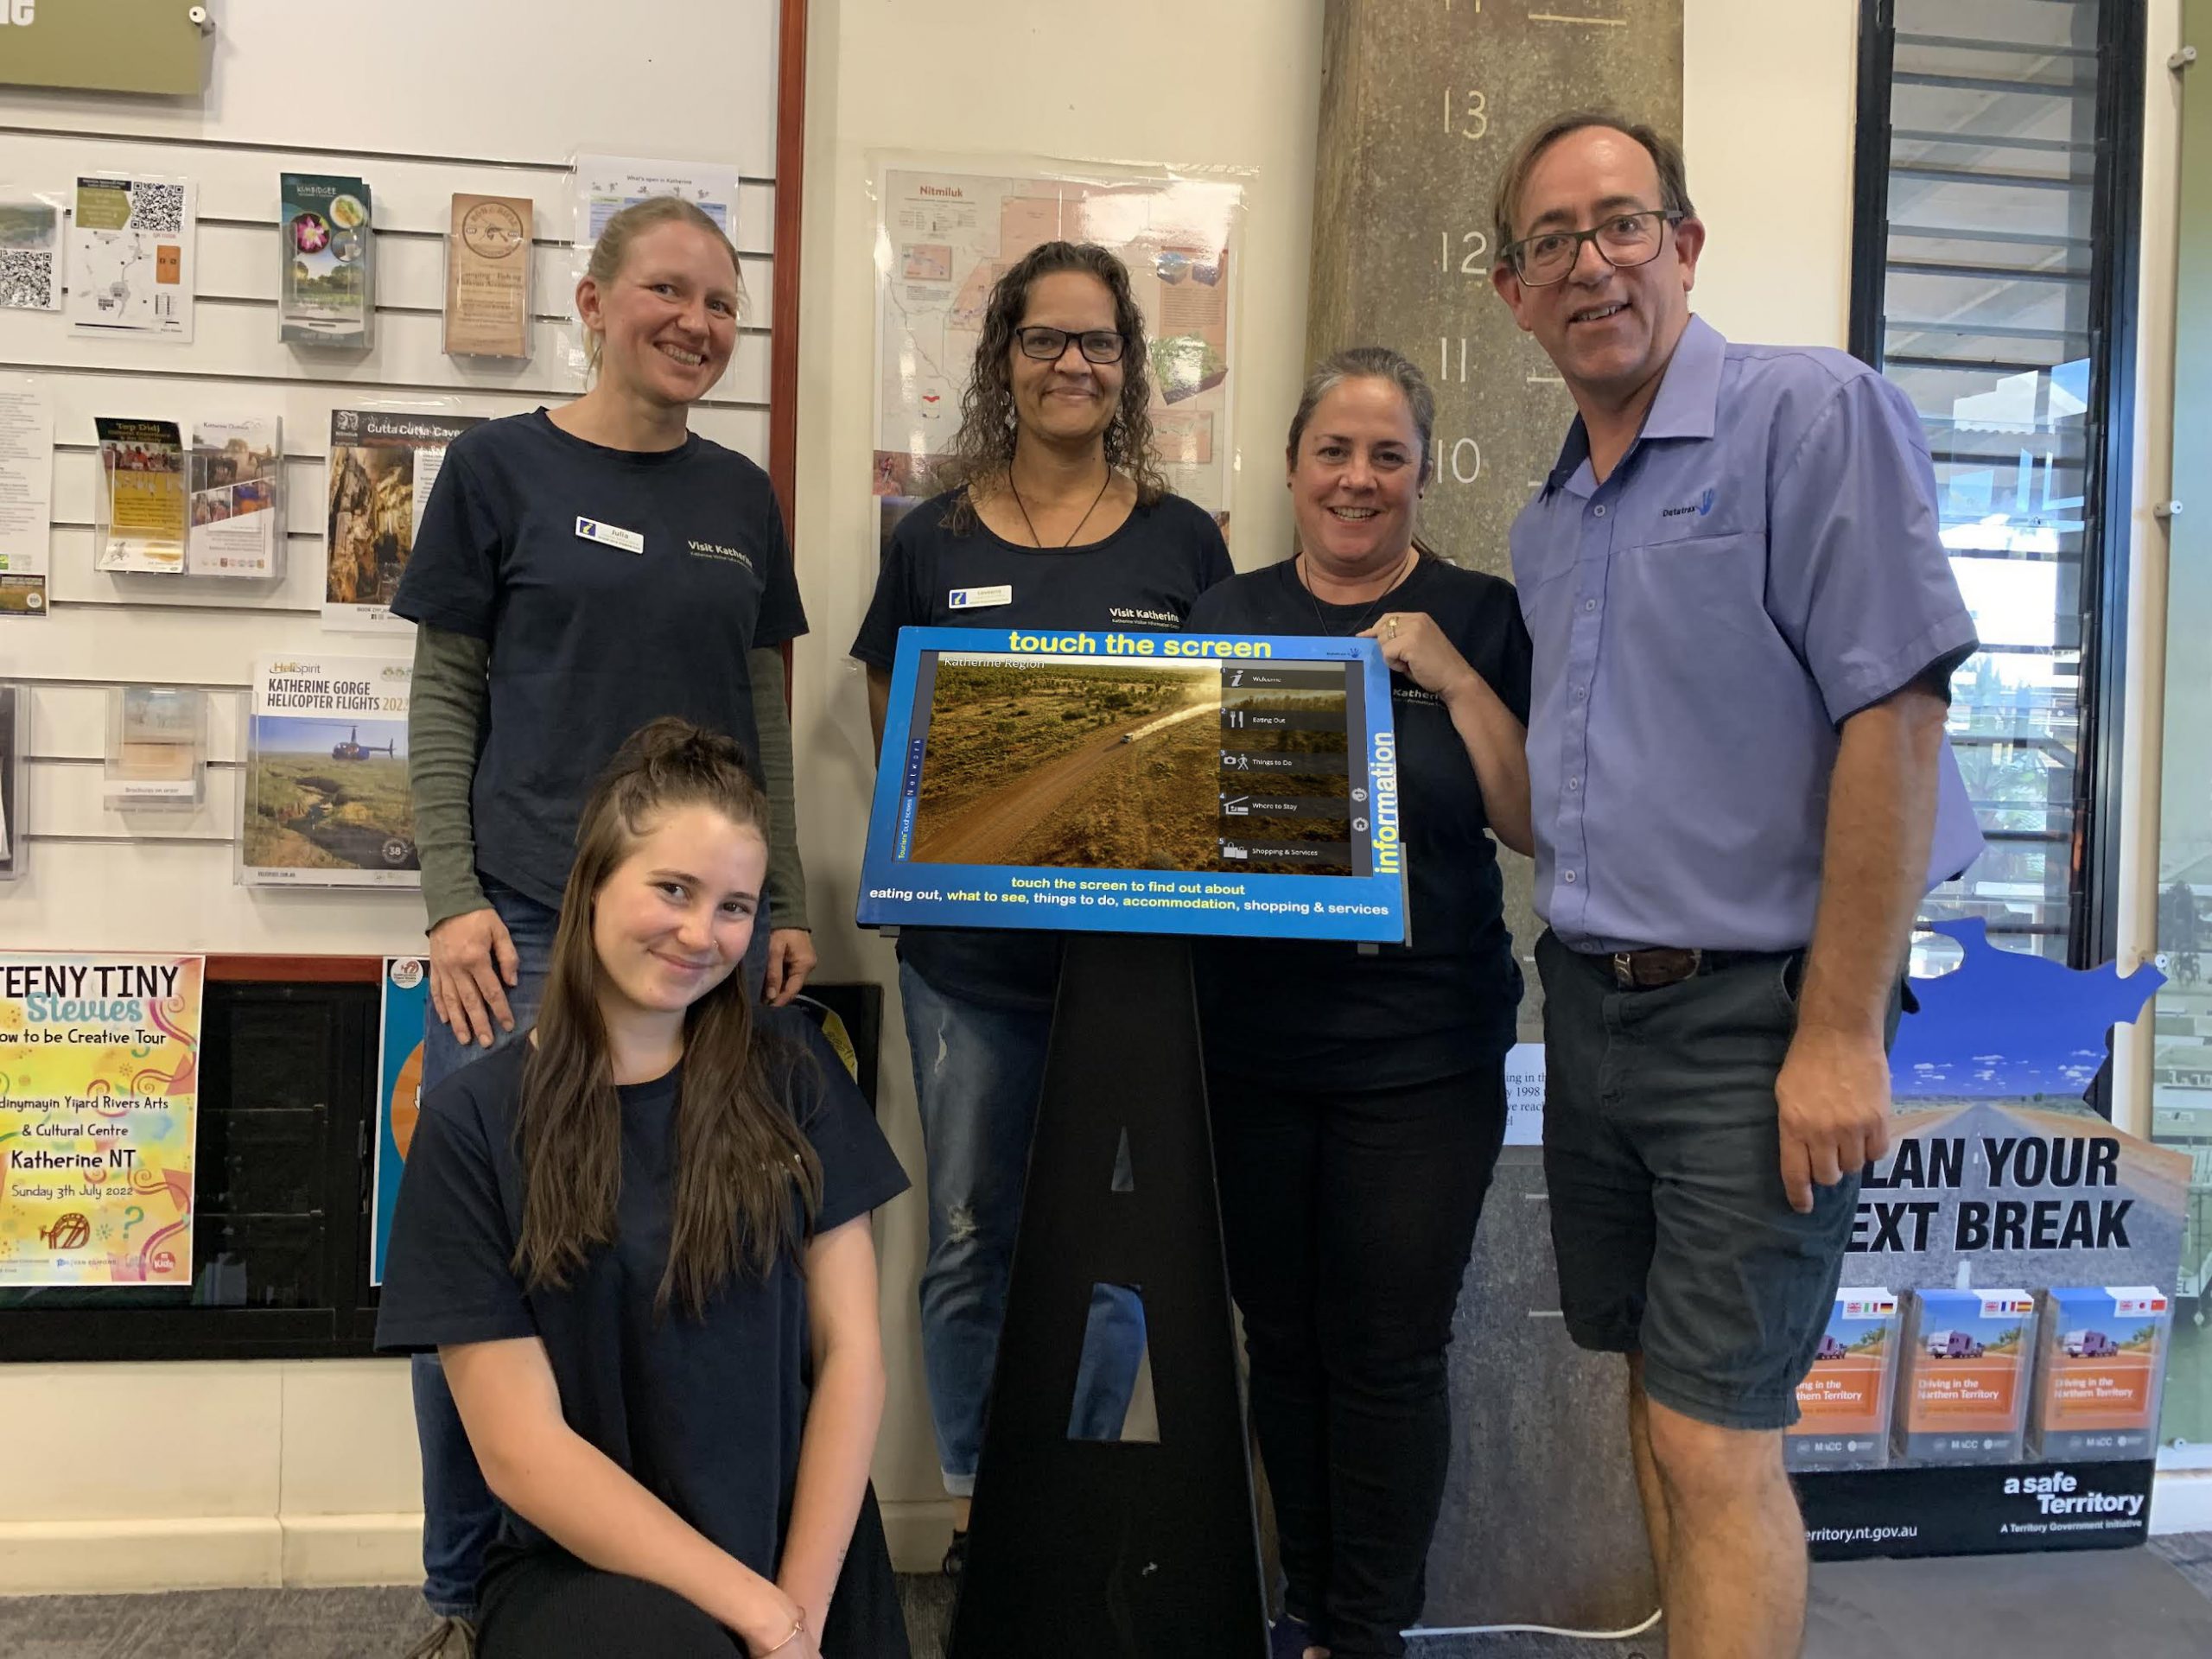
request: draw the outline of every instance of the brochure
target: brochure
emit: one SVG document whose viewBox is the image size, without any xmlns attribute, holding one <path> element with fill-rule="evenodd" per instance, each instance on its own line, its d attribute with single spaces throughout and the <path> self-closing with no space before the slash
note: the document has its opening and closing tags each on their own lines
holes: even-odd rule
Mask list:
<svg viewBox="0 0 2212 1659">
<path fill-rule="evenodd" d="M 104 484 L 97 501 L 96 568 L 108 572 L 181 574 L 188 536 L 185 455 L 177 423 L 96 416 Z"/>
<path fill-rule="evenodd" d="M 242 880 L 250 887 L 420 887 L 408 777 L 409 664 L 385 658 L 264 658 L 257 664 L 251 695 L 247 772 L 243 802 Z"/>
<path fill-rule="evenodd" d="M 337 410 L 332 415 L 328 465 L 327 563 L 323 620 L 326 629 L 365 632 L 405 632 L 409 626 L 389 611 L 448 445 L 481 418 L 452 413 L 449 407 L 432 410 L 396 409 Z"/>
<path fill-rule="evenodd" d="M 525 359 L 531 355 L 531 280 L 533 205 L 531 199 L 458 194 L 452 198 L 450 233 L 448 240 L 443 348 L 448 355 Z"/>
<path fill-rule="evenodd" d="M 279 293 L 281 337 L 285 342 L 365 350 L 371 345 L 373 321 L 372 191 L 359 177 L 285 173 L 281 175 L 281 276 Z"/>
<path fill-rule="evenodd" d="M 186 569 L 188 575 L 264 579 L 280 575 L 283 527 L 281 508 L 282 423 L 272 417 L 195 422 L 190 458 L 190 521 Z"/>
<path fill-rule="evenodd" d="M 60 309 L 63 292 L 63 230 L 67 197 L 63 194 L 29 191 L 15 185 L 0 184 L 0 308 Z"/>
</svg>

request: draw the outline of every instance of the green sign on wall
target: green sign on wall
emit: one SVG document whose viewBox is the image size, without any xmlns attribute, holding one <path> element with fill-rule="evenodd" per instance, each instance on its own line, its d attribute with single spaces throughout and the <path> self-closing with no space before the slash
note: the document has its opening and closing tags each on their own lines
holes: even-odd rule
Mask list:
<svg viewBox="0 0 2212 1659">
<path fill-rule="evenodd" d="M 194 14 L 209 11 L 186 0 L 0 0 L 0 85 L 52 86 L 137 93 L 193 95 L 203 90 L 207 38 Z"/>
</svg>

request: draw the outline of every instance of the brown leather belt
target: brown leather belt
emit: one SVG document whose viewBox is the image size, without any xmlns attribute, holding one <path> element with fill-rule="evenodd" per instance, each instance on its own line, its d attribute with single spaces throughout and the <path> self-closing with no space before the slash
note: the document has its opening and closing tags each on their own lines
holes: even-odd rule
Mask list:
<svg viewBox="0 0 2212 1659">
<path fill-rule="evenodd" d="M 1601 959 L 1608 965 L 1616 988 L 1624 990 L 1648 990 L 1674 985 L 1704 973 L 1714 972 L 1745 962 L 1772 957 L 1783 953 L 1703 950 L 1693 948 L 1653 947 L 1637 950 L 1610 953 Z"/>
</svg>

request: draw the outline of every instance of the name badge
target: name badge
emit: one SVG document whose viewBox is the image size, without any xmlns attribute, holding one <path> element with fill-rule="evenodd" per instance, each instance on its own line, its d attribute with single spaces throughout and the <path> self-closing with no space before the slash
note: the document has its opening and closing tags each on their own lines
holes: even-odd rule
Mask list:
<svg viewBox="0 0 2212 1659">
<path fill-rule="evenodd" d="M 951 609 L 991 607 L 1012 603 L 1013 590 L 1010 585 L 994 586 L 950 590 L 948 603 Z"/>
<path fill-rule="evenodd" d="M 639 555 L 645 551 L 645 537 L 641 533 L 579 516 L 575 522 L 575 534 L 579 537 Z"/>
</svg>

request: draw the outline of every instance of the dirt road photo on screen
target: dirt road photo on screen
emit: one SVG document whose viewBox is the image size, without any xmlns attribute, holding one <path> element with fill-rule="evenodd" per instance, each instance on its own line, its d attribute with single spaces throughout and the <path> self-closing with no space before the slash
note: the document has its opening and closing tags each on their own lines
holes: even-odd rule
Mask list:
<svg viewBox="0 0 2212 1659">
<path fill-rule="evenodd" d="M 1200 871 L 1219 868 L 1221 670 L 1213 664 L 1142 664 L 1099 658 L 969 658 L 946 654 L 937 659 L 911 857 L 915 862 Z"/>
</svg>

